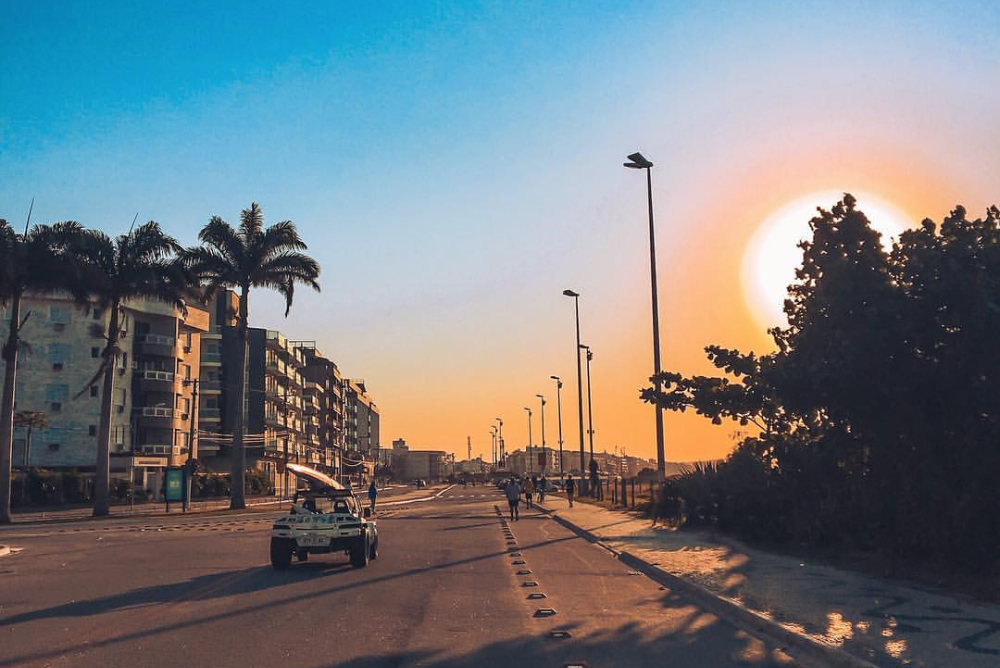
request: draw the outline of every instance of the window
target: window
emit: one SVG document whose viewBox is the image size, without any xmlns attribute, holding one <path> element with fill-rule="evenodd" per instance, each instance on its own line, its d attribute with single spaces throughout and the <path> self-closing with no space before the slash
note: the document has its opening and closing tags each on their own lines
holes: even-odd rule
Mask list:
<svg viewBox="0 0 1000 668">
<path fill-rule="evenodd" d="M 100 356 L 100 348 L 98 347 L 92 347 L 91 350 L 91 357 L 94 358 L 99 358 Z"/>
<path fill-rule="evenodd" d="M 56 412 L 61 411 L 62 405 L 68 400 L 69 390 L 68 385 L 46 385 L 45 389 L 46 397 L 46 402 L 49 403 L 51 411 Z"/>
<path fill-rule="evenodd" d="M 135 321 L 135 335 L 144 335 L 150 333 L 150 323 L 139 321 Z"/>
<path fill-rule="evenodd" d="M 61 370 L 68 361 L 69 353 L 69 346 L 66 344 L 50 344 L 48 347 L 49 360 L 52 364 L 53 370 Z"/>
<path fill-rule="evenodd" d="M 92 312 L 92 319 L 95 320 L 100 320 L 101 318 L 101 311 L 98 309 L 93 309 Z"/>
<path fill-rule="evenodd" d="M 92 385 L 90 388 L 90 396 L 93 397 L 98 397 L 99 393 L 99 389 L 97 385 Z"/>
<path fill-rule="evenodd" d="M 59 450 L 61 443 L 64 439 L 64 434 L 65 430 L 61 428 L 49 428 L 44 430 L 43 435 L 43 442 L 47 444 L 48 449 L 51 451 L 55 451 Z"/>
<path fill-rule="evenodd" d="M 69 310 L 67 307 L 55 306 L 51 306 L 49 315 L 50 321 L 56 324 L 61 324 L 66 325 L 69 321 Z"/>
<path fill-rule="evenodd" d="M 118 425 L 113 427 L 112 436 L 112 442 L 120 446 L 123 446 L 125 442 L 125 429 L 124 425 Z"/>
<path fill-rule="evenodd" d="M 192 367 L 188 363 L 183 366 L 183 376 L 185 380 L 191 380 L 191 375 Z"/>
<path fill-rule="evenodd" d="M 189 398 L 182 398 L 182 414 L 190 414 L 191 399 Z"/>
<path fill-rule="evenodd" d="M 90 425 L 88 429 L 88 435 L 94 438 L 97 434 L 97 426 L 95 425 Z"/>
</svg>

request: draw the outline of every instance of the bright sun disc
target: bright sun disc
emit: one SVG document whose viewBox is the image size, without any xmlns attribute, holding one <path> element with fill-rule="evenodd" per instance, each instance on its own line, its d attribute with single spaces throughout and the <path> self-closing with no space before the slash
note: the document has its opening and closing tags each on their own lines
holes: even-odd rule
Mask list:
<svg viewBox="0 0 1000 668">
<path fill-rule="evenodd" d="M 808 221 L 817 214 L 816 208 L 821 207 L 828 210 L 843 197 L 843 193 L 831 191 L 815 193 L 795 200 L 771 214 L 756 230 L 744 254 L 742 264 L 742 280 L 745 298 L 756 320 L 764 328 L 788 324 L 782 308 L 787 296 L 787 287 L 795 281 L 795 269 L 801 264 L 802 250 L 797 246 L 800 241 L 812 237 Z M 874 228 L 882 234 L 882 243 L 887 248 L 891 247 L 892 240 L 909 227 L 906 214 L 896 207 L 874 196 L 864 193 L 851 193 L 857 198 L 857 208 L 864 212 Z"/>
</svg>

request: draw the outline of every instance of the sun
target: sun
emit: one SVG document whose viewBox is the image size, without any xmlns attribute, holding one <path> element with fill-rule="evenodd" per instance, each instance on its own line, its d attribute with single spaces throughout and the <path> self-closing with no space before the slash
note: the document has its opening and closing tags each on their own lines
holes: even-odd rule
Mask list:
<svg viewBox="0 0 1000 668">
<path fill-rule="evenodd" d="M 783 311 L 783 304 L 787 296 L 787 286 L 795 281 L 795 270 L 801 263 L 802 251 L 798 246 L 799 241 L 811 237 L 808 221 L 816 215 L 816 207 L 830 208 L 844 196 L 837 190 L 813 193 L 794 200 L 775 211 L 762 222 L 747 245 L 742 262 L 742 280 L 745 298 L 755 319 L 765 328 L 788 324 Z M 874 228 L 882 234 L 882 243 L 888 249 L 893 239 L 910 226 L 907 215 L 897 207 L 875 196 L 865 193 L 851 192 L 857 198 L 857 208 L 865 213 Z"/>
</svg>

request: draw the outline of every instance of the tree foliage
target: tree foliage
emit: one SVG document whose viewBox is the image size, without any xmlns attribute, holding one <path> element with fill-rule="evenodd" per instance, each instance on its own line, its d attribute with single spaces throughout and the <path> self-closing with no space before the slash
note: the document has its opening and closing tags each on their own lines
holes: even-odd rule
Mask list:
<svg viewBox="0 0 1000 668">
<path fill-rule="evenodd" d="M 692 409 L 719 424 L 728 419 L 757 428 L 722 465 L 671 482 L 667 496 L 686 498 L 689 521 L 716 523 L 755 537 L 877 549 L 895 558 L 943 559 L 972 568 L 1000 566 L 1000 496 L 996 492 L 1000 472 L 1000 349 L 1000 210 L 992 206 L 983 218 L 971 220 L 960 206 L 939 224 L 929 220 L 903 234 L 889 252 L 849 194 L 811 220 L 812 239 L 801 244 L 803 256 L 784 306 L 789 325 L 770 330 L 777 351 L 762 356 L 709 345 L 707 358 L 723 373 L 715 377 L 662 373 L 662 392 L 645 388 L 642 398 L 672 410 Z"/>
</svg>

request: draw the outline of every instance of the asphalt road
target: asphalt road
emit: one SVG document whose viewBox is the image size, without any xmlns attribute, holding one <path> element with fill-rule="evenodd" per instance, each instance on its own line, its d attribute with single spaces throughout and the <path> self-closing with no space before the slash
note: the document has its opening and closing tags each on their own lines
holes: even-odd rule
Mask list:
<svg viewBox="0 0 1000 668">
<path fill-rule="evenodd" d="M 343 555 L 316 556 L 283 572 L 273 572 L 268 562 L 268 534 L 273 513 L 81 522 L 33 527 L 23 525 L 0 529 L 0 541 L 22 550 L 0 560 L 0 666 L 193 668 L 198 667 L 365 668 L 407 666 L 481 667 L 642 666 L 797 666 L 781 652 L 716 618 L 641 575 L 629 571 L 610 554 L 534 511 L 509 524 L 514 539 L 509 541 L 497 510 L 503 497 L 492 489 L 455 487 L 438 500 L 388 509 L 379 521 L 380 557 L 363 570 L 352 569 Z M 553 608 L 554 616 L 536 616 L 538 608 Z"/>
</svg>

